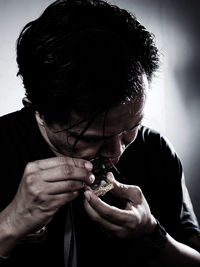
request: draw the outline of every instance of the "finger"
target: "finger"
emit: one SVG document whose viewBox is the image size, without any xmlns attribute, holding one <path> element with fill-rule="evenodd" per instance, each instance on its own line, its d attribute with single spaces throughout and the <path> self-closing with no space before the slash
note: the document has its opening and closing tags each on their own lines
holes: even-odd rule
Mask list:
<svg viewBox="0 0 200 267">
<path fill-rule="evenodd" d="M 39 179 L 48 182 L 55 182 L 67 180 L 79 180 L 85 182 L 86 184 L 90 184 L 94 182 L 95 178 L 93 174 L 87 170 L 83 168 L 76 167 L 69 165 L 68 165 L 64 164 L 66 165 L 56 166 L 56 167 L 38 172 Z"/>
<path fill-rule="evenodd" d="M 99 224 L 100 225 L 111 233 L 116 235 L 117 234 L 125 230 L 124 229 L 124 228 L 115 224 L 111 222 L 110 222 L 99 215 L 92 207 L 89 202 L 85 199 L 84 202 L 84 206 L 86 211 L 92 220 Z"/>
<path fill-rule="evenodd" d="M 140 202 L 140 200 L 142 197 L 142 192 L 140 188 L 138 186 L 130 185 L 123 184 L 117 181 L 116 180 L 111 172 L 108 172 L 107 175 L 107 180 L 113 184 L 113 188 L 111 191 L 112 194 L 119 198 L 125 199 L 126 200 L 131 201 L 134 203 Z"/>
<path fill-rule="evenodd" d="M 62 194 L 51 196 L 52 197 L 46 196 L 38 207 L 40 207 L 40 209 L 47 211 L 49 211 L 53 209 L 57 209 L 69 202 L 76 198 L 79 194 L 81 192 L 77 191 L 74 191 L 74 192 Z"/>
<path fill-rule="evenodd" d="M 70 202 L 76 198 L 80 193 L 79 191 L 73 191 L 73 192 L 62 194 L 56 195 L 56 198 L 54 202 L 53 201 L 53 206 L 54 208 L 58 208 L 65 205 L 66 203 Z"/>
<path fill-rule="evenodd" d="M 91 207 L 99 214 L 99 216 L 110 222 L 111 222 L 119 226 L 125 226 L 131 224 L 134 216 L 134 214 L 132 210 L 130 215 L 130 210 L 123 210 L 113 206 L 111 206 L 104 202 L 94 194 L 93 193 L 93 192 L 88 190 L 84 192 L 84 194 Z"/>
<path fill-rule="evenodd" d="M 75 191 L 80 191 L 83 187 L 84 189 L 84 183 L 80 181 L 75 181 L 69 180 L 67 181 L 61 181 L 56 183 L 50 184 L 48 184 L 48 187 L 46 189 L 47 194 L 51 195 L 67 193 Z"/>
<path fill-rule="evenodd" d="M 91 171 L 93 166 L 91 162 L 86 160 L 82 159 L 67 157 L 53 157 L 47 159 L 39 160 L 32 162 L 28 163 L 28 165 L 27 165 L 30 171 L 35 171 L 39 169 L 42 170 L 50 168 L 53 168 L 57 166 L 61 166 L 66 164 L 72 166 L 81 168 L 85 168 L 90 171 Z"/>
</svg>

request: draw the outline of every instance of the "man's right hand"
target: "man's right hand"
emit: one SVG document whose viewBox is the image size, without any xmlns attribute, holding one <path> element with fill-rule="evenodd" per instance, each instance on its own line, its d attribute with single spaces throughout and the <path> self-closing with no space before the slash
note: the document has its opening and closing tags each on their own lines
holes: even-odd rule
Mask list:
<svg viewBox="0 0 200 267">
<path fill-rule="evenodd" d="M 81 159 L 66 157 L 56 157 L 32 162 L 27 164 L 20 184 L 17 193 L 13 200 L 7 208 L 6 214 L 8 214 L 7 223 L 11 230 L 11 232 L 16 234 L 20 238 L 41 228 L 47 224 L 52 218 L 58 209 L 62 206 L 76 198 L 85 184 L 89 185 L 94 181 L 94 177 L 91 172 L 92 168 L 92 164 L 88 161 Z"/>
</svg>

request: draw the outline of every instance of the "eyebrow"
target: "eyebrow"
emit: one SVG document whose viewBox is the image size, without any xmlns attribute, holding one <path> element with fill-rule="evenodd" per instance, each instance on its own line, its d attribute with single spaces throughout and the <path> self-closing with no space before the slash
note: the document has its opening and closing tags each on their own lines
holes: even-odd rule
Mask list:
<svg viewBox="0 0 200 267">
<path fill-rule="evenodd" d="M 87 134 L 82 136 L 80 139 L 84 140 L 85 138 L 85 140 L 94 139 L 101 140 L 108 139 L 112 137 L 121 133 L 122 133 L 121 131 L 120 133 L 111 135 L 109 136 L 103 136 L 105 135 L 101 136 L 92 134 Z M 144 117 L 140 118 L 140 120 L 130 128 L 127 130 L 125 130 L 122 132 L 127 132 L 132 130 L 141 124 L 143 118 Z M 72 135 L 70 136 L 77 137 L 79 136 L 79 134 L 75 132 L 71 132 L 70 134 Z"/>
</svg>

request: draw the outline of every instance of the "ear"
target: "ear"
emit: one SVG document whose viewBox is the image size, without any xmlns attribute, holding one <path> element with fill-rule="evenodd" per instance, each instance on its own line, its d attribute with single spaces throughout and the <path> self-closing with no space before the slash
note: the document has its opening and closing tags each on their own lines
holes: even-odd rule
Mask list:
<svg viewBox="0 0 200 267">
<path fill-rule="evenodd" d="M 40 115 L 38 111 L 35 111 L 35 116 L 38 124 L 43 127 L 45 126 L 45 122 L 43 116 Z"/>
<path fill-rule="evenodd" d="M 42 116 L 40 115 L 38 111 L 35 111 L 35 116 L 38 123 L 40 125 L 44 127 L 44 120 Z M 25 96 L 22 100 L 22 102 L 24 106 L 24 107 L 28 107 L 32 104 L 30 100 L 26 97 Z"/>
<path fill-rule="evenodd" d="M 26 97 L 25 96 L 22 100 L 22 103 L 24 107 L 29 107 L 31 105 L 31 101 Z"/>
</svg>

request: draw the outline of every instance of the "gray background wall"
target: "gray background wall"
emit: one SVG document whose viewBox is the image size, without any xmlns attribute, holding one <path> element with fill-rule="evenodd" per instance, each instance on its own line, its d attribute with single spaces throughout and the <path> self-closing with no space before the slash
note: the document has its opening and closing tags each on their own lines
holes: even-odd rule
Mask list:
<svg viewBox="0 0 200 267">
<path fill-rule="evenodd" d="M 198 220 L 200 221 L 200 124 L 199 115 L 200 117 L 200 92 L 199 88 L 200 82 L 200 57 L 199 53 L 200 31 L 200 22 L 198 17 L 200 10 L 200 2 L 195 0 L 116 0 L 111 3 L 115 3 L 124 8 L 128 9 L 151 31 L 156 35 L 156 42 L 162 54 L 161 58 L 162 64 L 161 68 L 153 82 L 149 93 L 144 124 L 158 130 L 163 134 L 169 138 L 175 148 L 183 163 L 187 184 Z M 0 115 L 6 114 L 22 107 L 21 102 L 24 92 L 20 79 L 16 77 L 17 69 L 15 61 L 15 43 L 19 33 L 22 28 L 26 23 L 40 15 L 44 8 L 54 1 L 47 0 L 0 0 L 0 110 Z"/>
</svg>

